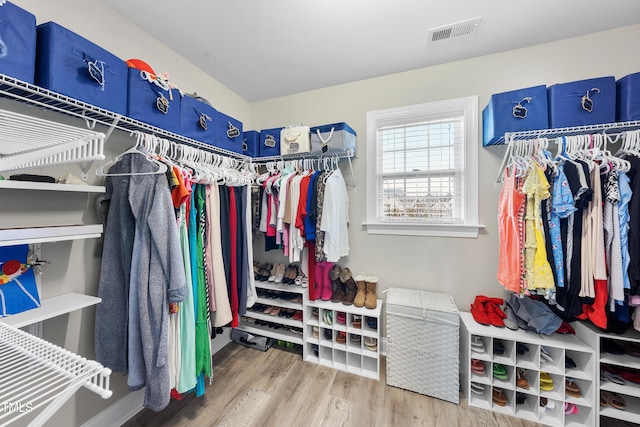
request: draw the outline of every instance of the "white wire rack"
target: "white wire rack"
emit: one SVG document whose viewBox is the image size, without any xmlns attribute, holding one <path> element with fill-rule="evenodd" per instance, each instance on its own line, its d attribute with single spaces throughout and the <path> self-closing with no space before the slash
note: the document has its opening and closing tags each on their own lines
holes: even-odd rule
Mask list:
<svg viewBox="0 0 640 427">
<path fill-rule="evenodd" d="M 85 387 L 105 399 L 109 398 L 113 392 L 109 389 L 109 379 L 111 370 L 94 361 L 89 360 L 20 330 L 0 322 L 0 426 L 6 426 L 22 417 L 39 411 L 38 415 L 31 421 L 30 426 L 41 426 L 81 387 Z"/>
<path fill-rule="evenodd" d="M 4 171 L 66 163 L 99 160 L 104 159 L 103 150 L 105 134 L 75 127 L 0 109 L 0 170 Z"/>
</svg>

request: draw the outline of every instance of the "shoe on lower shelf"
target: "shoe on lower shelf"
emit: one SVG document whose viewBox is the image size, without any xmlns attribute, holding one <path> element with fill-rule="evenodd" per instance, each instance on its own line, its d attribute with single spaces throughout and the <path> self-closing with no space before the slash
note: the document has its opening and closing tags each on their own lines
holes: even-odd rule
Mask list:
<svg viewBox="0 0 640 427">
<path fill-rule="evenodd" d="M 493 388 L 492 393 L 492 401 L 499 406 L 506 406 L 508 401 L 506 396 L 502 390 L 502 389 L 497 388 Z"/>
<path fill-rule="evenodd" d="M 472 336 L 471 339 L 471 350 L 478 353 L 484 353 L 485 349 L 483 341 L 477 336 Z"/>
<path fill-rule="evenodd" d="M 470 389 L 472 393 L 480 395 L 484 393 L 485 389 L 485 385 L 473 382 L 472 381 L 470 388 Z"/>
</svg>

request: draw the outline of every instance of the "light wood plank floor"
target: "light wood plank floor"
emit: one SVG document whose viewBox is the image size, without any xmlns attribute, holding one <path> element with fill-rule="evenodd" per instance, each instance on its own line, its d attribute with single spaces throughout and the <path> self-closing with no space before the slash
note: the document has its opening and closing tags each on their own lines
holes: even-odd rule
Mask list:
<svg viewBox="0 0 640 427">
<path fill-rule="evenodd" d="M 214 380 L 212 385 L 207 387 L 205 396 L 197 398 L 192 394 L 179 401 L 172 401 L 168 408 L 158 414 L 145 409 L 127 423 L 125 427 L 144 426 L 221 426 L 238 427 L 245 426 L 302 427 L 373 426 L 386 427 L 435 426 L 532 427 L 539 424 L 467 406 L 465 399 L 458 405 L 386 385 L 384 363 L 381 367 L 381 380 L 376 381 L 303 361 L 300 355 L 272 348 L 265 353 L 231 343 L 214 355 Z"/>
</svg>

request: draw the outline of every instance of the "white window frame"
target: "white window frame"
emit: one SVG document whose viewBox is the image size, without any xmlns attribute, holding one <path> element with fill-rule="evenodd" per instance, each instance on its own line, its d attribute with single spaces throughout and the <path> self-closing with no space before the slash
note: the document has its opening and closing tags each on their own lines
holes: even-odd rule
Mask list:
<svg viewBox="0 0 640 427">
<path fill-rule="evenodd" d="M 367 219 L 364 224 L 369 234 L 403 235 L 449 237 L 477 238 L 479 230 L 485 226 L 478 223 L 478 146 L 479 142 L 478 107 L 478 96 L 466 97 L 368 112 L 366 116 L 366 183 Z M 377 136 L 379 128 L 390 126 L 406 125 L 423 121 L 433 117 L 441 116 L 449 112 L 458 113 L 463 112 L 465 125 L 463 146 L 464 152 L 463 189 L 464 205 L 463 222 L 453 224 L 432 222 L 416 223 L 386 221 L 382 222 L 378 220 L 377 212 L 378 206 L 378 170 Z"/>
</svg>

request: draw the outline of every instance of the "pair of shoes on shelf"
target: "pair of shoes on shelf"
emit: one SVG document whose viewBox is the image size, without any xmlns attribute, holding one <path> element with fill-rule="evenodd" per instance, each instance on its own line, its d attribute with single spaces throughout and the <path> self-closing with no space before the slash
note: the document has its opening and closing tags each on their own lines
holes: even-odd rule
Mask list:
<svg viewBox="0 0 640 427">
<path fill-rule="evenodd" d="M 516 404 L 524 404 L 526 400 L 527 396 L 525 393 L 520 392 L 516 392 Z"/>
<path fill-rule="evenodd" d="M 529 388 L 529 383 L 526 377 L 526 370 L 521 368 L 517 370 L 516 386 L 520 388 L 527 389 Z"/>
<path fill-rule="evenodd" d="M 338 312 L 336 318 L 337 323 L 342 324 L 346 324 L 346 317 L 347 317 L 345 312 Z"/>
<path fill-rule="evenodd" d="M 550 400 L 546 397 L 540 397 L 539 404 L 541 412 L 543 412 L 547 409 L 552 410 L 555 408 L 555 404 L 553 400 Z"/>
<path fill-rule="evenodd" d="M 362 322 L 362 316 L 353 314 L 355 315 L 352 315 L 352 327 L 359 329 L 361 328 Z"/>
<path fill-rule="evenodd" d="M 554 362 L 554 360 L 546 348 L 547 347 L 541 346 L 540 347 L 540 354 L 541 358 L 548 362 Z"/>
<path fill-rule="evenodd" d="M 600 390 L 600 406 L 605 407 L 609 406 L 616 409 L 621 410 L 626 410 L 626 403 L 623 397 L 617 393 L 604 390 Z"/>
<path fill-rule="evenodd" d="M 302 311 L 300 310 L 295 310 L 295 312 L 293 316 L 292 315 L 293 320 L 300 320 L 300 322 L 303 318 Z"/>
<path fill-rule="evenodd" d="M 494 387 L 492 393 L 492 400 L 496 405 L 504 407 L 508 404 L 507 398 L 502 389 Z"/>
<path fill-rule="evenodd" d="M 350 334 L 350 340 L 351 344 L 353 344 L 357 346 L 360 346 L 361 342 L 361 336 L 357 334 Z"/>
<path fill-rule="evenodd" d="M 295 285 L 295 281 L 298 276 L 299 276 L 300 272 L 300 267 L 296 264 L 289 264 L 286 268 L 283 275 L 282 283 L 286 284 Z"/>
<path fill-rule="evenodd" d="M 502 341 L 498 339 L 494 339 L 493 344 L 493 350 L 494 354 L 496 354 L 500 355 L 504 354 L 505 348 L 504 350 L 504 345 Z"/>
<path fill-rule="evenodd" d="M 540 374 L 540 390 L 547 391 L 552 391 L 554 386 L 553 379 L 548 373 L 541 371 Z"/>
<path fill-rule="evenodd" d="M 328 325 L 332 325 L 333 323 L 333 312 L 329 310 L 325 310 L 323 314 L 323 319 L 324 323 Z"/>
<path fill-rule="evenodd" d="M 376 291 L 378 280 L 377 276 L 369 276 L 359 275 L 354 278 L 356 285 L 356 295 L 354 296 L 353 305 L 360 308 L 364 307 L 368 309 L 375 309 L 377 306 L 377 293 Z"/>
<path fill-rule="evenodd" d="M 567 402 L 565 402 L 564 405 L 564 411 L 565 415 L 570 415 L 579 413 L 578 412 L 578 408 L 575 404 Z"/>
<path fill-rule="evenodd" d="M 566 377 L 565 382 L 565 394 L 568 396 L 576 398 L 580 398 L 582 397 L 580 389 L 573 379 L 569 377 Z"/>
<path fill-rule="evenodd" d="M 273 267 L 272 264 L 268 263 L 265 263 L 259 264 L 258 268 L 258 272 L 255 276 L 255 279 L 261 281 L 268 281 L 270 276 L 271 276 L 271 271 Z"/>
<path fill-rule="evenodd" d="M 505 327 L 504 319 L 507 317 L 500 307 L 505 301 L 501 298 L 493 298 L 480 295 L 475 298 L 473 305 L 472 303 L 470 313 L 471 311 L 472 316 L 477 323 L 484 325 L 492 325 L 498 327 Z"/>
<path fill-rule="evenodd" d="M 484 393 L 485 389 L 485 385 L 478 383 L 472 382 L 470 388 L 471 392 L 475 394 L 481 395 Z"/>
<path fill-rule="evenodd" d="M 625 379 L 617 372 L 617 369 L 605 364 L 601 364 L 600 371 L 600 377 L 602 382 L 610 381 L 616 384 L 625 385 L 626 383 Z"/>
<path fill-rule="evenodd" d="M 336 343 L 341 344 L 345 344 L 346 342 L 346 332 L 342 331 L 339 331 L 336 337 Z"/>
<path fill-rule="evenodd" d="M 377 339 L 372 337 L 366 337 L 364 341 L 364 343 L 368 350 L 376 352 L 378 347 L 377 343 Z"/>
<path fill-rule="evenodd" d="M 473 374 L 481 376 L 484 376 L 486 372 L 484 363 L 480 360 L 471 358 L 471 370 Z"/>
<path fill-rule="evenodd" d="M 333 331 L 330 329 L 324 329 L 324 335 L 325 339 L 330 340 L 332 340 L 333 336 Z"/>
<path fill-rule="evenodd" d="M 284 276 L 285 270 L 285 265 L 281 263 L 275 263 L 271 271 L 271 273 L 268 279 L 269 282 L 280 283 L 282 282 Z"/>
<path fill-rule="evenodd" d="M 525 354 L 525 353 L 529 351 L 529 348 L 524 344 L 519 342 L 517 343 L 516 344 L 516 350 L 517 354 L 521 356 Z"/>
<path fill-rule="evenodd" d="M 501 364 L 497 363 L 493 363 L 493 377 L 500 380 L 507 380 L 508 378 L 508 374 L 505 367 Z"/>
<path fill-rule="evenodd" d="M 378 319 L 374 317 L 366 317 L 366 323 L 369 328 L 373 330 L 377 330 L 377 321 Z"/>
<path fill-rule="evenodd" d="M 476 336 L 472 336 L 471 339 L 471 350 L 477 353 L 484 353 L 485 349 L 484 344 L 480 337 Z"/>
</svg>

